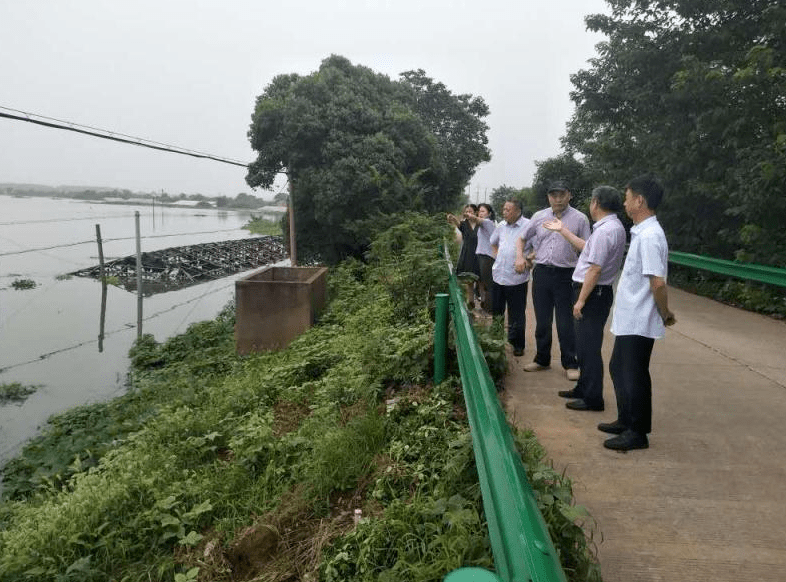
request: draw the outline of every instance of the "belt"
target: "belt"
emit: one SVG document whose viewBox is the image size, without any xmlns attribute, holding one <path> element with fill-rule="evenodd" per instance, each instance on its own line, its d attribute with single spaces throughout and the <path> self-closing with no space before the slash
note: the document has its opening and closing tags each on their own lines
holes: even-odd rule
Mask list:
<svg viewBox="0 0 786 582">
<path fill-rule="evenodd" d="M 594 288 L 611 289 L 613 285 L 604 285 L 596 284 Z M 584 282 L 580 282 L 574 281 L 572 283 L 574 288 L 580 289 L 582 287 L 583 283 Z"/>
<path fill-rule="evenodd" d="M 539 269 L 562 272 L 560 271 L 572 271 L 576 268 L 572 267 L 559 267 L 554 265 L 537 263 L 533 269 Z"/>
</svg>

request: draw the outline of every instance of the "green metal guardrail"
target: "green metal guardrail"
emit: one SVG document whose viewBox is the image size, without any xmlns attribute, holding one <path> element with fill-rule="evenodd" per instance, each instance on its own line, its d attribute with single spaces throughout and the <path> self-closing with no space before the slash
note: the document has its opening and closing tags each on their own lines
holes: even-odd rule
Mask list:
<svg viewBox="0 0 786 582">
<path fill-rule="evenodd" d="M 686 253 L 673 251 L 669 253 L 669 261 L 676 264 L 709 271 L 728 276 L 765 283 L 782 287 L 786 287 L 786 269 L 754 264 L 749 264 Z"/>
<path fill-rule="evenodd" d="M 444 582 L 566 582 L 565 577 L 545 523 L 537 505 L 487 366 L 465 308 L 463 294 L 459 286 L 446 247 L 445 251 L 449 272 L 449 294 L 438 294 L 435 339 L 435 383 L 445 379 L 445 348 L 447 328 L 447 310 L 451 313 L 456 335 L 457 353 L 489 533 L 497 572 L 476 568 L 464 568 L 450 572 Z M 674 251 L 669 253 L 670 262 L 734 277 L 786 287 L 786 270 L 754 264 L 745 264 Z"/>
<path fill-rule="evenodd" d="M 520 456 L 515 446 L 512 433 L 500 404 L 493 381 L 464 304 L 463 295 L 448 257 L 449 272 L 450 310 L 455 329 L 458 359 L 484 506 L 495 563 L 496 574 L 480 568 L 463 568 L 452 572 L 445 578 L 445 582 L 565 582 L 566 578 L 542 515 L 537 505 Z M 439 337 L 439 329 L 434 334 Z"/>
</svg>

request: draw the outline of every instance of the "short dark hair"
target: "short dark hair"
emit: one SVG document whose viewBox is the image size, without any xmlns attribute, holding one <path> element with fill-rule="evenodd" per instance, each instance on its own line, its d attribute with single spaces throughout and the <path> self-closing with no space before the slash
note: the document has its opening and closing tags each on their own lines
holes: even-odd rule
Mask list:
<svg viewBox="0 0 786 582">
<path fill-rule="evenodd" d="M 623 207 L 620 192 L 615 188 L 605 185 L 594 188 L 591 194 L 591 199 L 597 200 L 599 206 L 603 211 L 617 213 L 622 211 Z"/>
<path fill-rule="evenodd" d="M 493 207 L 489 204 L 484 202 L 477 205 L 479 210 L 481 207 L 486 208 L 489 214 L 489 218 L 493 221 L 496 221 L 495 214 Z"/>
<path fill-rule="evenodd" d="M 647 203 L 648 209 L 655 211 L 660 204 L 664 194 L 664 188 L 653 174 L 643 174 L 630 180 L 626 186 L 626 189 L 630 189 L 633 193 L 643 196 Z"/>
<path fill-rule="evenodd" d="M 520 213 L 523 213 L 523 205 L 521 200 L 516 198 L 510 198 L 505 201 L 510 203 L 517 207 Z"/>
</svg>

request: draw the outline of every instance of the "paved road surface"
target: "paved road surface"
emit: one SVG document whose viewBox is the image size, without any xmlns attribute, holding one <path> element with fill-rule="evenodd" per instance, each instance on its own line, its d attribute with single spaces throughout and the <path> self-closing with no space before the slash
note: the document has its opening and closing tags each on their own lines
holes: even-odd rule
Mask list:
<svg viewBox="0 0 786 582">
<path fill-rule="evenodd" d="M 604 582 L 701 581 L 786 581 L 786 324 L 670 288 L 670 306 L 678 321 L 655 345 L 651 363 L 653 382 L 653 427 L 649 449 L 618 453 L 601 447 L 606 435 L 596 429 L 597 423 L 616 419 L 616 403 L 610 378 L 605 379 L 606 412 L 580 412 L 567 410 L 557 392 L 571 387 L 559 365 L 558 353 L 552 353 L 553 369 L 535 373 L 523 373 L 522 366 L 534 356 L 534 314 L 529 306 L 527 317 L 527 348 L 522 358 L 510 358 L 509 374 L 503 399 L 510 418 L 519 426 L 533 428 L 558 470 L 564 470 L 573 479 L 576 502 L 586 506 L 598 523 L 597 546 Z M 607 332 L 604 344 L 604 361 L 607 368 L 614 337 Z"/>
</svg>

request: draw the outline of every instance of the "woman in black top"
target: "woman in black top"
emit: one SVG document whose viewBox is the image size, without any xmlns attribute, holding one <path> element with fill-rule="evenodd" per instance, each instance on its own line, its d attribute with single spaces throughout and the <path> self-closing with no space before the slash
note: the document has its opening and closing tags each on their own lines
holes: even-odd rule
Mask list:
<svg viewBox="0 0 786 582">
<path fill-rule="evenodd" d="M 448 222 L 458 229 L 462 237 L 462 243 L 456 268 L 457 275 L 463 279 L 468 279 L 466 288 L 467 304 L 470 309 L 474 309 L 475 283 L 479 278 L 480 274 L 479 262 L 476 255 L 478 226 L 474 226 L 467 220 L 467 215 L 476 216 L 479 208 L 473 204 L 467 204 L 463 210 L 463 220 L 459 221 L 457 217 L 452 214 L 447 215 Z"/>
</svg>

